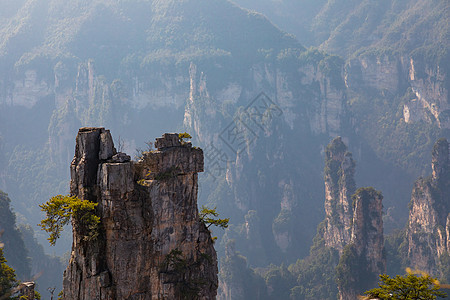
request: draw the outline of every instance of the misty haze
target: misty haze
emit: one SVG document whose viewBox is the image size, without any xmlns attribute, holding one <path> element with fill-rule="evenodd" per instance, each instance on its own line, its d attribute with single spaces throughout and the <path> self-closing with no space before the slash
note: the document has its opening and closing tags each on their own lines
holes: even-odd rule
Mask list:
<svg viewBox="0 0 450 300">
<path fill-rule="evenodd" d="M 444 0 L 77 0 L 0 0 L 0 299 L 40 299 L 130 299 L 218 299 L 225 300 L 258 299 L 358 300 L 369 290 L 367 299 L 437 299 L 450 292 L 450 2 Z M 377 288 L 383 274 L 407 280 L 426 280 L 426 298 L 384 296 Z"/>
</svg>

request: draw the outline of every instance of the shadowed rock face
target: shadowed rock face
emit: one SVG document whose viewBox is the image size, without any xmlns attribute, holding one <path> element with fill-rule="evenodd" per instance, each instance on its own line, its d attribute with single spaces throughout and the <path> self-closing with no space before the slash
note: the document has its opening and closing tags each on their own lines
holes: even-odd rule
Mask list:
<svg viewBox="0 0 450 300">
<path fill-rule="evenodd" d="M 359 188 L 352 197 L 353 203 L 353 214 L 351 230 L 351 239 L 349 244 L 344 249 L 344 253 L 341 257 L 340 264 L 345 265 L 349 272 L 344 272 L 339 275 L 347 278 L 340 278 L 338 283 L 339 295 L 339 300 L 348 300 L 357 299 L 365 291 L 376 285 L 378 279 L 378 275 L 386 272 L 386 261 L 384 253 L 384 242 L 382 212 L 382 194 L 370 186 L 365 188 Z"/>
<path fill-rule="evenodd" d="M 446 139 L 439 139 L 433 147 L 432 156 L 432 176 L 425 179 L 421 178 L 415 182 L 411 198 L 408 226 L 406 232 L 408 247 L 408 258 L 411 266 L 429 273 L 435 276 L 441 276 L 439 269 L 441 256 L 446 255 L 450 252 L 450 203 L 449 199 L 450 185 L 449 144 Z"/>
<path fill-rule="evenodd" d="M 214 299 L 217 292 L 217 259 L 210 233 L 204 224 L 199 220 L 197 208 L 198 172 L 203 172 L 203 153 L 201 149 L 192 148 L 190 143 L 180 143 L 177 134 L 166 134 L 156 142 L 157 150 L 145 153 L 140 161 L 133 163 L 125 153 L 116 153 L 109 131 L 102 128 L 81 128 L 77 137 L 76 152 L 71 167 L 71 194 L 98 203 L 97 212 L 101 219 L 101 228 L 99 236 L 96 240 L 87 242 L 74 226 L 72 252 L 70 262 L 64 274 L 64 299 Z"/>
<path fill-rule="evenodd" d="M 354 201 L 354 212 L 353 216 L 351 241 L 355 246 L 358 256 L 364 256 L 365 261 L 368 263 L 367 267 L 367 271 L 378 275 L 384 273 L 386 270 L 386 265 L 385 258 L 383 255 L 384 243 L 382 214 L 383 210 L 382 201 L 383 197 L 381 193 L 372 188 L 362 188 L 357 191 L 353 197 Z"/>
</svg>

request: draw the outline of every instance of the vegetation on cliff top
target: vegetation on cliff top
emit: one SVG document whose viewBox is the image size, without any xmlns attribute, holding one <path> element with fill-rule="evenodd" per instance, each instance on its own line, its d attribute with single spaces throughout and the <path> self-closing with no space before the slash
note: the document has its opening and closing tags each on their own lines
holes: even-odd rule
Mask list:
<svg viewBox="0 0 450 300">
<path fill-rule="evenodd" d="M 14 3 L 4 3 L 4 10 L 9 12 L 0 15 L 0 24 L 3 25 L 0 31 L 0 62 L 5 61 L 19 69 L 36 68 L 46 76 L 51 76 L 52 66 L 62 60 L 68 67 L 70 72 L 77 72 L 73 62 L 93 59 L 102 73 L 114 76 L 119 70 L 134 73 L 150 69 L 156 66 L 161 67 L 172 65 L 188 64 L 192 61 L 229 61 L 237 57 L 243 57 L 252 60 L 258 49 L 277 49 L 276 52 L 289 46 L 303 48 L 294 38 L 275 27 L 262 15 L 244 10 L 227 1 L 132 1 L 108 1 L 104 0 L 85 3 L 74 1 L 62 4 L 57 0 L 49 1 L 44 5 L 34 0 L 26 3 L 21 9 Z M 110 64 L 111 59 L 120 64 Z"/>
</svg>

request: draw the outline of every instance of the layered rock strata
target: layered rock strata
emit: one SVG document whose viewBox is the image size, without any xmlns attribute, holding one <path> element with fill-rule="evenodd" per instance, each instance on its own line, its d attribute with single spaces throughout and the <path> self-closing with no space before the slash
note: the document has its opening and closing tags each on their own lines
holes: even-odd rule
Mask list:
<svg viewBox="0 0 450 300">
<path fill-rule="evenodd" d="M 450 173 L 449 144 L 446 139 L 440 139 L 435 144 L 432 153 L 432 173 L 431 177 L 425 179 L 421 178 L 416 181 L 413 188 L 410 205 L 409 219 L 406 232 L 408 247 L 408 259 L 411 266 L 437 276 L 441 275 L 439 269 L 441 256 L 450 254 L 450 202 L 449 198 L 450 186 Z"/>
<path fill-rule="evenodd" d="M 98 238 L 92 241 L 85 241 L 83 233 L 77 231 L 78 227 L 74 224 L 72 253 L 69 264 L 64 274 L 63 290 L 65 299 L 214 299 L 217 292 L 217 260 L 209 230 L 199 219 L 197 208 L 198 172 L 203 172 L 203 152 L 179 140 L 177 134 L 166 134 L 155 143 L 157 150 L 144 153 L 142 159 L 137 162 L 131 161 L 129 156 L 123 153 L 116 153 L 111 136 L 109 131 L 102 128 L 81 128 L 76 139 L 76 153 L 71 165 L 71 194 L 83 199 L 98 203 L 96 213 L 101 220 Z"/>
</svg>

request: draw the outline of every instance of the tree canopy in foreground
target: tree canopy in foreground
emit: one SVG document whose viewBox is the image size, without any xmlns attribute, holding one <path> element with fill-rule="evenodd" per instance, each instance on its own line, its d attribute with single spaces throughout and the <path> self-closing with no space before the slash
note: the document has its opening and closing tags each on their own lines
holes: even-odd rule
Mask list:
<svg viewBox="0 0 450 300">
<path fill-rule="evenodd" d="M 0 246 L 0 299 L 10 299 L 11 292 L 12 288 L 16 286 L 17 284 L 15 272 L 15 270 L 7 265 L 6 262 L 7 262 L 3 254 L 3 250 Z"/>
<path fill-rule="evenodd" d="M 379 287 L 365 292 L 368 299 L 378 299 L 401 300 L 431 300 L 440 297 L 445 298 L 446 294 L 440 290 L 440 285 L 438 280 L 429 276 L 429 275 L 420 271 L 420 274 L 415 274 L 411 271 L 407 269 L 408 274 L 404 275 L 405 276 L 398 275 L 391 279 L 387 274 L 380 275 Z"/>
</svg>

